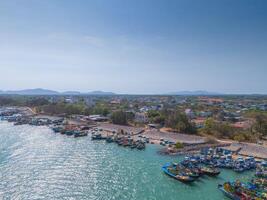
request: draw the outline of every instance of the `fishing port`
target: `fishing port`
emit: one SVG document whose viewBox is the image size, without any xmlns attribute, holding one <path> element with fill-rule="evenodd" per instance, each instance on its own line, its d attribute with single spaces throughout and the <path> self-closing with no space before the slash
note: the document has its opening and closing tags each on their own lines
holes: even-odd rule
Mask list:
<svg viewBox="0 0 267 200">
<path fill-rule="evenodd" d="M 153 145 L 157 146 L 157 154 L 165 155 L 170 161 L 162 165 L 161 169 L 162 173 L 182 183 L 190 186 L 201 179 L 205 179 L 209 177 L 215 178 L 221 176 L 221 172 L 225 170 L 230 170 L 237 174 L 250 173 L 250 178 L 243 182 L 238 179 L 217 183 L 217 190 L 230 199 L 266 199 L 266 190 L 267 166 L 265 157 L 257 156 L 251 151 L 249 156 L 243 153 L 240 145 L 225 143 L 218 143 L 214 144 L 207 142 L 204 137 L 186 135 L 182 134 L 168 133 L 161 132 L 155 129 L 150 129 L 126 126 L 116 125 L 104 122 L 87 124 L 71 119 L 67 119 L 64 117 L 37 115 L 27 108 L 3 108 L 1 111 L 1 120 L 11 124 L 15 127 L 26 126 L 46 127 L 54 133 L 62 137 L 75 138 L 85 137 L 97 144 L 101 146 L 109 145 L 112 143 L 119 145 L 117 148 L 123 147 L 132 150 L 141 150 L 146 151 L 147 145 Z M 181 149 L 175 149 L 177 138 L 185 146 Z"/>
</svg>

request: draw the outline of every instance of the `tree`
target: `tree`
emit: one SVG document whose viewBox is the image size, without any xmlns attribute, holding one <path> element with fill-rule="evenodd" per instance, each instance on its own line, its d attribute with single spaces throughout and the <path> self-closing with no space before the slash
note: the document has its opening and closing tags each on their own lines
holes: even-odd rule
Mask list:
<svg viewBox="0 0 267 200">
<path fill-rule="evenodd" d="M 111 117 L 112 123 L 122 125 L 127 125 L 127 114 L 124 112 L 120 110 L 121 111 L 116 111 L 112 113 Z"/>
<path fill-rule="evenodd" d="M 163 113 L 158 111 L 150 110 L 152 111 L 148 111 L 147 115 L 149 119 L 150 124 L 151 123 L 155 123 L 159 124 L 164 125 L 166 117 L 165 119 L 165 117 Z"/>
<path fill-rule="evenodd" d="M 258 116 L 257 114 L 255 118 L 256 120 L 256 121 L 254 125 L 255 129 L 259 134 L 260 132 L 260 135 L 265 136 L 267 136 L 267 118 L 266 116 L 262 114 L 258 114 Z"/>
<path fill-rule="evenodd" d="M 191 133 L 196 133 L 196 129 L 194 125 L 190 122 L 185 114 L 177 111 L 170 113 L 167 117 L 167 118 L 165 122 L 165 125 L 169 127 L 174 129 L 175 131 L 179 132 L 193 134 Z"/>
</svg>

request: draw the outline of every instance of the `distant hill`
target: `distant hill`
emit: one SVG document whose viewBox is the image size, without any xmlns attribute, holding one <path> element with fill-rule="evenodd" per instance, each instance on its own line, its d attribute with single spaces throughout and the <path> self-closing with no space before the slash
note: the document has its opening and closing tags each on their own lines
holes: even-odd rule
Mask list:
<svg viewBox="0 0 267 200">
<path fill-rule="evenodd" d="M 81 95 L 81 92 L 75 91 L 65 91 L 67 92 L 63 92 L 60 94 L 67 95 Z"/>
<path fill-rule="evenodd" d="M 168 93 L 168 95 L 186 95 L 190 96 L 199 95 L 221 95 L 221 93 L 213 92 L 206 91 L 202 90 L 198 90 L 196 91 L 184 91 L 176 92 Z"/>
<path fill-rule="evenodd" d="M 86 94 L 91 95 L 115 95 L 115 93 L 111 92 L 97 91 L 93 91 Z"/>
<path fill-rule="evenodd" d="M 27 89 L 23 90 L 11 91 L 3 91 L 3 94 L 10 94 L 25 95 L 58 95 L 59 93 L 59 92 L 51 90 L 44 89 L 40 88 L 35 88 L 37 89 Z"/>
<path fill-rule="evenodd" d="M 0 94 L 18 95 L 115 95 L 115 93 L 110 92 L 98 91 L 94 91 L 86 93 L 82 93 L 78 91 L 72 91 L 60 92 L 52 90 L 45 89 L 39 88 L 35 88 L 37 89 L 30 89 L 9 91 L 1 91 L 0 89 Z"/>
</svg>

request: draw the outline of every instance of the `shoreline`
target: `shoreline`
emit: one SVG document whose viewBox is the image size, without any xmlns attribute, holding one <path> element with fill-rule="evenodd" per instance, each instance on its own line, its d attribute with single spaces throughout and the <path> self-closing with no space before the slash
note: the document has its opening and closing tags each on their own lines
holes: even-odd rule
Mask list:
<svg viewBox="0 0 267 200">
<path fill-rule="evenodd" d="M 149 139 L 149 143 L 154 144 L 160 145 L 164 140 L 163 150 L 159 153 L 166 155 L 183 155 L 198 151 L 202 148 L 209 147 L 219 147 L 223 146 L 225 149 L 230 150 L 234 152 L 239 149 L 238 154 L 244 156 L 251 156 L 262 159 L 267 159 L 267 148 L 265 145 L 261 145 L 250 143 L 240 143 L 233 141 L 216 140 L 219 142 L 215 144 L 207 143 L 206 138 L 201 136 L 162 131 L 157 129 L 137 127 L 132 126 L 118 125 L 110 123 L 106 123 L 100 122 L 93 124 L 92 122 L 91 124 L 71 119 L 67 119 L 68 122 L 78 127 L 86 126 L 90 128 L 95 128 L 102 129 L 108 132 L 118 132 L 122 130 L 126 133 L 131 135 L 131 136 L 136 139 L 138 135 Z M 38 115 L 32 112 L 32 110 L 26 107 L 14 107 L 12 108 L 18 112 L 15 113 L 20 113 L 24 118 L 57 120 L 61 117 L 56 116 L 44 115 Z M 174 144 L 178 141 L 184 145 L 184 148 L 180 149 L 174 148 Z M 49 124 L 40 124 L 47 126 L 52 125 L 48 123 Z M 25 124 L 29 124 L 27 121 Z M 65 118 L 62 119 L 66 120 Z"/>
</svg>

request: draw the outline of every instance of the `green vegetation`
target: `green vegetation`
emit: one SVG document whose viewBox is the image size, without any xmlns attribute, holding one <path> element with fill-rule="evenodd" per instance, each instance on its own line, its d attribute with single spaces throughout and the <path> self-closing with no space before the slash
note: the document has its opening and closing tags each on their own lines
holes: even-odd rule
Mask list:
<svg viewBox="0 0 267 200">
<path fill-rule="evenodd" d="M 166 118 L 166 117 L 162 112 L 158 111 L 150 110 L 152 111 L 148 111 L 148 115 L 149 121 L 150 123 L 154 123 L 164 125 Z"/>
<path fill-rule="evenodd" d="M 178 142 L 176 142 L 175 147 L 176 149 L 180 149 L 184 147 L 184 145 L 182 143 Z"/>
<path fill-rule="evenodd" d="M 73 114 L 84 115 L 90 115 L 97 114 L 105 116 L 110 116 L 111 121 L 115 124 L 125 125 L 130 124 L 136 126 L 144 126 L 144 120 L 134 120 L 135 113 L 140 111 L 140 109 L 144 107 L 150 111 L 144 114 L 144 119 L 147 115 L 149 123 L 158 124 L 163 127 L 170 128 L 175 132 L 190 134 L 198 134 L 213 138 L 231 139 L 242 142 L 242 141 L 255 142 L 262 139 L 267 138 L 267 113 L 264 108 L 267 104 L 266 96 L 237 96 L 209 97 L 203 98 L 195 96 L 189 97 L 169 97 L 157 96 L 153 97 L 147 96 L 133 96 L 103 97 L 99 96 L 95 97 L 75 96 L 70 97 L 58 96 L 34 96 L 12 95 L 0 95 L 0 106 L 25 106 L 30 107 L 38 113 L 54 115 L 62 115 L 69 116 Z M 193 114 L 189 117 L 183 112 L 187 109 L 191 109 Z M 234 122 L 244 122 L 244 126 L 239 126 Z M 196 125 L 192 122 L 194 119 L 198 127 L 204 127 L 196 130 Z M 213 98 L 221 100 L 221 101 L 209 102 Z M 203 126 L 203 119 L 207 119 Z"/>
<path fill-rule="evenodd" d="M 244 141 L 251 142 L 257 142 L 257 140 L 267 136 L 267 116 L 262 114 L 256 114 L 254 117 L 255 121 L 251 128 L 247 129 L 241 129 L 232 127 L 229 123 L 225 122 L 218 122 L 211 118 L 208 118 L 205 122 L 204 128 L 200 129 L 200 133 L 203 135 L 207 135 L 214 136 L 218 138 L 231 139 L 241 142 L 246 142 Z"/>
<path fill-rule="evenodd" d="M 116 124 L 125 125 L 127 124 L 127 117 L 125 112 L 121 111 L 115 111 L 117 112 L 113 112 L 111 116 L 111 119 L 112 123 Z"/>
<path fill-rule="evenodd" d="M 173 111 L 174 110 L 170 110 L 154 111 L 153 110 L 148 112 L 148 116 L 150 124 L 151 123 L 155 123 L 160 124 L 163 126 L 165 126 L 171 128 L 176 132 L 191 134 L 195 134 L 197 132 L 194 124 L 190 122 L 186 115 L 181 111 L 177 110 Z"/>
<path fill-rule="evenodd" d="M 196 133 L 196 129 L 194 125 L 194 124 L 191 123 L 185 114 L 178 111 L 174 111 L 176 112 L 171 112 L 167 117 L 165 121 L 165 126 L 172 128 L 173 130 L 177 132 L 184 133 L 192 134 Z"/>
<path fill-rule="evenodd" d="M 97 103 L 92 109 L 91 114 L 96 114 L 106 116 L 110 113 L 110 109 L 108 107 L 105 103 Z"/>
</svg>

